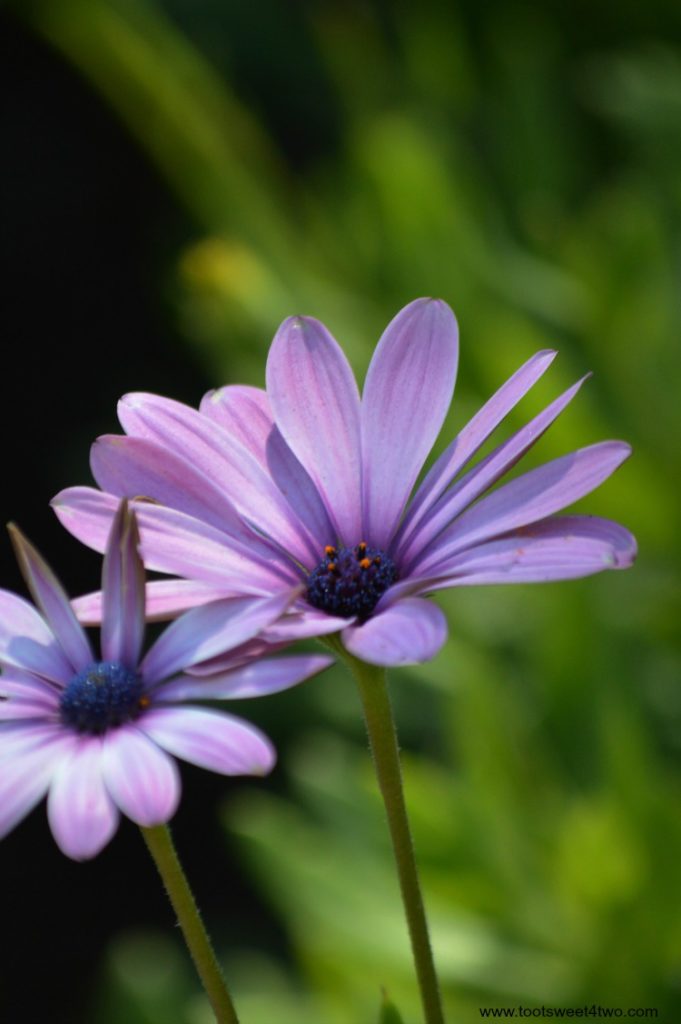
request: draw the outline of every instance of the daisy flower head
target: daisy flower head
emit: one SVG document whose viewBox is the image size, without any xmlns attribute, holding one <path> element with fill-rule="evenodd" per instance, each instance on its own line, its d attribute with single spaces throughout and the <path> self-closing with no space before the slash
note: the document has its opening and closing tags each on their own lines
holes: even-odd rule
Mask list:
<svg viewBox="0 0 681 1024">
<path fill-rule="evenodd" d="M 112 518 L 103 566 L 101 651 L 98 658 L 60 583 L 35 549 L 14 527 L 10 527 L 17 554 L 36 607 L 10 591 L 0 589 L 0 836 L 6 835 L 47 794 L 48 820 L 62 852 L 79 861 L 96 855 L 115 833 L 121 812 L 141 826 L 151 827 L 169 821 L 180 799 L 180 779 L 174 756 L 224 775 L 263 774 L 271 770 L 276 757 L 271 743 L 258 729 L 237 717 L 183 701 L 250 697 L 286 688 L 329 665 L 331 658 L 312 656 L 258 659 L 256 635 L 285 611 L 291 594 L 281 592 L 273 596 L 230 598 L 193 609 L 175 620 L 142 656 L 144 633 L 144 574 L 135 515 L 122 501 Z M 220 655 L 221 672 L 206 675 L 206 663 Z"/>
<path fill-rule="evenodd" d="M 401 310 L 384 331 L 373 356 L 361 395 L 342 349 L 321 322 L 309 317 L 289 317 L 276 332 L 267 361 L 266 390 L 231 385 L 205 395 L 199 410 L 153 394 L 130 394 L 121 399 L 119 416 L 126 435 L 101 437 L 92 448 L 91 467 L 101 490 L 79 487 L 61 492 L 52 502 L 62 523 L 84 542 L 101 551 L 119 497 L 144 495 L 157 504 L 138 505 L 142 544 L 148 566 L 183 578 L 149 585 L 148 613 L 171 615 L 190 604 L 238 593 L 271 594 L 302 586 L 287 615 L 262 637 L 276 644 L 307 636 L 339 633 L 345 648 L 364 662 L 387 666 L 421 662 L 435 656 L 447 637 L 444 613 L 424 596 L 444 588 L 482 584 L 540 582 L 578 577 L 631 565 L 637 549 L 633 536 L 620 524 L 595 516 L 556 514 L 599 486 L 631 454 L 628 444 L 609 440 L 569 453 L 496 487 L 576 395 L 580 380 L 480 461 L 472 462 L 497 426 L 547 369 L 557 353 L 543 350 L 528 360 L 467 423 L 417 485 L 419 475 L 443 424 L 453 395 L 458 359 L 458 329 L 452 310 L 442 300 L 418 299 Z M 83 619 L 98 617 L 96 597 L 78 606 Z"/>
</svg>

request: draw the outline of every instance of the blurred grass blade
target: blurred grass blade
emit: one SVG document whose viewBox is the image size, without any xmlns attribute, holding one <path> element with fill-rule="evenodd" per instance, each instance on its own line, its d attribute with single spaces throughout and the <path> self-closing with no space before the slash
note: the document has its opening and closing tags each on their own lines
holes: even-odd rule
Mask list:
<svg viewBox="0 0 681 1024">
<path fill-rule="evenodd" d="M 206 229 L 237 230 L 263 247 L 270 256 L 282 249 L 287 233 L 278 194 L 284 175 L 276 153 L 253 119 L 231 94 L 225 82 L 183 34 L 148 0 L 59 0 L 36 0 L 29 4 L 16 5 L 17 13 L 69 59 L 108 101 L 158 166 L 185 205 Z"/>
</svg>

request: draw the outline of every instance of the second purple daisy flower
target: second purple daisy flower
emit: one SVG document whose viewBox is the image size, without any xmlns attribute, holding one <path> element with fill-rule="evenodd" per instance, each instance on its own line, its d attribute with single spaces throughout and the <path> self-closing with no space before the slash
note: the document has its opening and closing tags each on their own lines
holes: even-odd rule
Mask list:
<svg viewBox="0 0 681 1024">
<path fill-rule="evenodd" d="M 253 638 L 286 610 L 291 595 L 279 593 L 273 597 L 227 599 L 189 611 L 169 626 L 142 657 L 144 633 L 144 573 L 135 518 L 123 501 L 113 517 L 104 559 L 101 652 L 97 657 L 59 582 L 34 548 L 13 528 L 15 548 L 38 609 L 13 593 L 0 589 L 0 837 L 8 833 L 47 793 L 49 825 L 62 852 L 77 860 L 95 856 L 115 833 L 121 812 L 146 829 L 169 821 L 180 799 L 180 781 L 174 756 L 224 775 L 265 774 L 274 766 L 275 752 L 269 740 L 256 728 L 238 717 L 183 702 L 250 697 L 290 687 L 331 664 L 330 657 L 311 655 L 259 660 L 253 653 Z M 217 655 L 223 656 L 222 671 L 216 675 L 186 675 Z"/>
</svg>

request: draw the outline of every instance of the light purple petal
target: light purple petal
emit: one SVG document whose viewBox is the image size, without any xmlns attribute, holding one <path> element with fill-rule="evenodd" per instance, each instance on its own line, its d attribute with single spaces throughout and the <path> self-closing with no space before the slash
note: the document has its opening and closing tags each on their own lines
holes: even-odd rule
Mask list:
<svg viewBox="0 0 681 1024">
<path fill-rule="evenodd" d="M 151 827 L 167 822 L 174 814 L 179 803 L 181 788 L 179 774 L 175 762 L 140 730 L 132 726 L 122 726 L 106 735 L 103 748 L 102 771 L 105 785 L 114 802 L 125 815 L 140 826 Z"/>
<path fill-rule="evenodd" d="M 146 498 L 179 511 L 243 539 L 249 534 L 233 505 L 214 481 L 203 472 L 162 445 L 143 438 L 114 435 L 105 435 L 98 438 L 92 446 L 90 460 L 92 473 L 101 489 L 120 498 Z"/>
<path fill-rule="evenodd" d="M 354 618 L 335 617 L 310 607 L 301 599 L 293 604 L 287 613 L 259 633 L 256 639 L 249 641 L 225 654 L 202 662 L 196 665 L 187 667 L 186 671 L 193 676 L 207 676 L 225 672 L 241 666 L 257 657 L 274 654 L 280 649 L 287 647 L 294 641 L 318 637 L 338 632 L 354 622 Z"/>
<path fill-rule="evenodd" d="M 84 669 L 94 661 L 93 653 L 89 642 L 71 607 L 68 597 L 51 569 L 37 551 L 15 526 L 9 525 L 10 534 L 23 575 L 35 601 L 53 632 L 67 659 L 76 671 Z"/>
<path fill-rule="evenodd" d="M 228 599 L 191 610 L 172 623 L 156 641 L 145 657 L 141 665 L 142 676 L 149 685 L 162 681 L 194 664 L 214 657 L 246 642 L 278 618 L 298 595 L 299 589 L 285 591 L 268 598 L 254 598 Z"/>
<path fill-rule="evenodd" d="M 0 765 L 4 765 L 11 759 L 16 759 L 34 750 L 38 750 L 58 741 L 66 735 L 62 726 L 53 722 L 44 721 L 31 723 L 22 721 L 4 723 L 0 731 Z"/>
<path fill-rule="evenodd" d="M 45 704 L 39 700 L 12 698 L 2 699 L 0 696 L 0 722 L 16 721 L 26 719 L 31 719 L 43 721 L 48 720 L 58 721 L 57 713 L 55 709 L 46 708 Z"/>
<path fill-rule="evenodd" d="M 206 769 L 225 775 L 263 775 L 270 771 L 275 762 L 276 756 L 271 743 L 258 729 L 239 718 L 220 712 L 194 707 L 177 708 L 154 708 L 139 719 L 139 727 L 160 746 L 175 756 Z"/>
<path fill-rule="evenodd" d="M 275 644 L 271 645 L 263 641 L 264 631 L 253 639 L 234 648 L 229 652 L 187 667 L 186 673 L 193 677 L 205 677 L 225 673 L 266 655 L 272 655 L 287 644 Z"/>
<path fill-rule="evenodd" d="M 269 474 L 279 490 L 296 513 L 298 518 L 307 528 L 309 536 L 316 538 L 313 557 L 310 562 L 311 569 L 319 562 L 324 546 L 336 537 L 337 531 L 331 520 L 319 491 L 309 474 L 285 442 L 279 430 L 275 426 L 268 437 L 266 448 L 266 461 Z"/>
<path fill-rule="evenodd" d="M 365 539 L 378 548 L 387 548 L 417 477 L 444 421 L 452 398 L 458 362 L 458 331 L 454 313 L 441 300 L 419 299 L 405 307 L 390 323 L 381 337 L 368 371 L 362 399 L 362 435 Z"/>
<path fill-rule="evenodd" d="M 361 534 L 360 402 L 356 381 L 344 354 L 324 325 L 311 317 L 295 317 L 285 320 L 274 337 L 267 363 L 267 392 L 277 425 L 284 439 L 311 478 L 318 490 L 337 533 L 347 544 L 357 543 Z M 321 543 L 333 543 L 338 538 L 334 535 Z"/>
<path fill-rule="evenodd" d="M 636 556 L 637 548 L 635 538 L 627 529 L 612 521 L 591 516 L 567 516 L 550 518 L 498 539 L 479 544 L 456 555 L 438 568 L 447 577 L 426 588 L 431 591 L 456 586 L 471 585 L 540 582 L 578 578 L 609 569 L 621 569 L 630 567 Z"/>
<path fill-rule="evenodd" d="M 74 675 L 74 670 L 45 621 L 31 604 L 9 591 L 0 590 L 0 663 L 35 673 L 60 685 L 66 685 Z"/>
<path fill-rule="evenodd" d="M 0 701 L 4 699 L 16 698 L 43 703 L 46 709 L 53 710 L 58 706 L 61 690 L 55 686 L 40 678 L 12 667 L 4 670 L 0 676 Z"/>
<path fill-rule="evenodd" d="M 6 722 L 29 718 L 39 719 L 45 722 L 58 722 L 59 691 L 56 687 L 37 677 L 14 668 L 3 671 L 0 677 L 0 720 Z"/>
<path fill-rule="evenodd" d="M 200 413 L 217 424 L 234 437 L 259 461 L 262 466 L 266 466 L 266 443 L 274 424 L 266 392 L 262 389 L 248 386 L 230 385 L 216 390 L 209 391 L 203 398 L 200 405 Z"/>
<path fill-rule="evenodd" d="M 272 658 L 264 658 L 236 668 L 219 675 L 198 678 L 194 676 L 180 676 L 154 690 L 154 701 L 167 701 L 229 699 L 243 699 L 263 696 L 285 690 L 319 673 L 333 664 L 333 658 L 325 655 L 300 655 Z"/>
<path fill-rule="evenodd" d="M 513 467 L 519 460 L 543 435 L 549 427 L 573 399 L 587 378 L 586 376 L 568 389 L 540 413 L 474 467 L 435 503 L 409 541 L 406 537 L 399 547 L 398 556 L 404 568 L 410 569 L 414 563 L 418 564 L 422 554 L 450 522 Z"/>
<path fill-rule="evenodd" d="M 441 609 L 434 604 L 421 598 L 410 597 L 399 601 L 360 625 L 349 626 L 342 634 L 344 646 L 356 657 L 372 664 L 384 666 L 398 666 L 424 662 L 435 656 L 446 641 L 447 635 L 447 621 Z"/>
<path fill-rule="evenodd" d="M 458 551 L 480 542 L 539 521 L 570 505 L 596 488 L 614 472 L 631 453 L 630 447 L 622 442 L 607 441 L 579 450 L 554 460 L 511 481 L 490 494 L 462 514 L 437 540 L 432 550 L 419 565 L 419 573 L 432 575 L 432 571 Z"/>
<path fill-rule="evenodd" d="M 301 601 L 292 607 L 291 611 L 264 630 L 261 637 L 268 644 L 284 643 L 327 635 L 340 631 L 352 623 L 355 619 L 334 616 L 307 606 Z"/>
<path fill-rule="evenodd" d="M 521 366 L 483 406 L 462 429 L 453 441 L 434 463 L 410 503 L 397 537 L 397 550 L 405 550 L 407 542 L 425 515 L 458 474 L 482 446 L 501 422 L 551 365 L 557 353 L 551 350 L 545 350 L 537 353 Z"/>
<path fill-rule="evenodd" d="M 102 656 L 104 660 L 118 662 L 132 669 L 137 667 L 144 637 L 145 619 L 145 578 L 144 567 L 138 550 L 140 541 L 134 512 L 129 509 L 126 502 L 122 501 L 113 521 L 103 564 L 102 577 L 103 599 L 103 613 L 101 635 Z"/>
<path fill-rule="evenodd" d="M 274 423 L 266 392 L 252 387 L 228 386 L 204 395 L 200 408 L 201 413 L 217 423 L 244 445 L 268 472 L 299 518 L 306 526 L 309 534 L 318 539 L 317 553 L 336 533 L 317 489 L 309 475 L 288 446 Z"/>
<path fill-rule="evenodd" d="M 197 581 L 172 579 L 147 582 L 145 588 L 145 618 L 147 622 L 165 621 L 176 617 L 184 611 L 218 600 L 235 596 L 228 586 L 220 586 Z M 100 625 L 102 618 L 102 592 L 97 591 L 72 600 L 71 604 L 81 624 L 85 626 Z"/>
<path fill-rule="evenodd" d="M 381 614 L 393 605 L 408 597 L 427 594 L 432 592 L 438 588 L 438 584 L 442 582 L 443 576 L 439 571 L 433 570 L 432 573 L 418 574 L 402 579 L 389 588 L 380 599 L 374 611 L 374 615 Z"/>
<path fill-rule="evenodd" d="M 51 738 L 30 746 L 22 752 L 16 751 L 12 757 L 4 759 L 0 770 L 0 839 L 6 835 L 40 802 L 47 792 L 53 774 L 62 759 L 69 756 L 70 737 L 59 736 L 54 729 Z"/>
<path fill-rule="evenodd" d="M 327 538 L 311 536 L 291 506 L 259 462 L 235 437 L 197 411 L 181 403 L 150 394 L 126 395 L 119 404 L 119 417 L 127 433 L 172 453 L 215 485 L 259 532 L 269 537 L 303 563 L 316 564 L 319 550 Z M 186 512 L 192 511 L 175 500 L 169 501 L 162 497 L 163 502 Z"/>
<path fill-rule="evenodd" d="M 140 501 L 131 503 L 136 515 L 142 543 L 142 555 L 147 569 L 185 576 L 218 586 L 231 583 L 238 593 L 269 593 L 275 585 L 294 584 L 300 577 L 289 563 L 280 558 L 263 542 L 253 536 L 245 543 L 192 517 L 168 508 Z M 79 487 L 63 490 L 51 502 L 61 523 L 82 542 L 100 552 L 104 552 L 119 499 L 92 488 Z"/>
<path fill-rule="evenodd" d="M 115 833 L 120 816 L 104 784 L 102 774 L 102 753 L 103 741 L 101 737 L 78 737 L 72 756 L 62 763 L 53 778 L 48 797 L 48 819 L 55 839 L 61 850 L 68 856 L 76 860 L 84 860 L 96 856 Z"/>
<path fill-rule="evenodd" d="M 269 593 L 274 588 L 298 584 L 303 574 L 294 564 L 253 535 L 248 542 L 242 543 L 197 520 L 170 509 L 134 503 L 142 543 L 141 552 L 147 569 L 184 576 L 215 585 L 236 594 Z"/>
</svg>

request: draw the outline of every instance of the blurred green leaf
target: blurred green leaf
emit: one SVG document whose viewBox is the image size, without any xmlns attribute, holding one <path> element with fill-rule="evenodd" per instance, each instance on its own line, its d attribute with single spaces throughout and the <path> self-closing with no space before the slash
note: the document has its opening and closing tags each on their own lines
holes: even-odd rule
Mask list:
<svg viewBox="0 0 681 1024">
<path fill-rule="evenodd" d="M 403 1020 L 396 1007 L 384 989 L 378 1024 L 403 1024 Z"/>
</svg>

